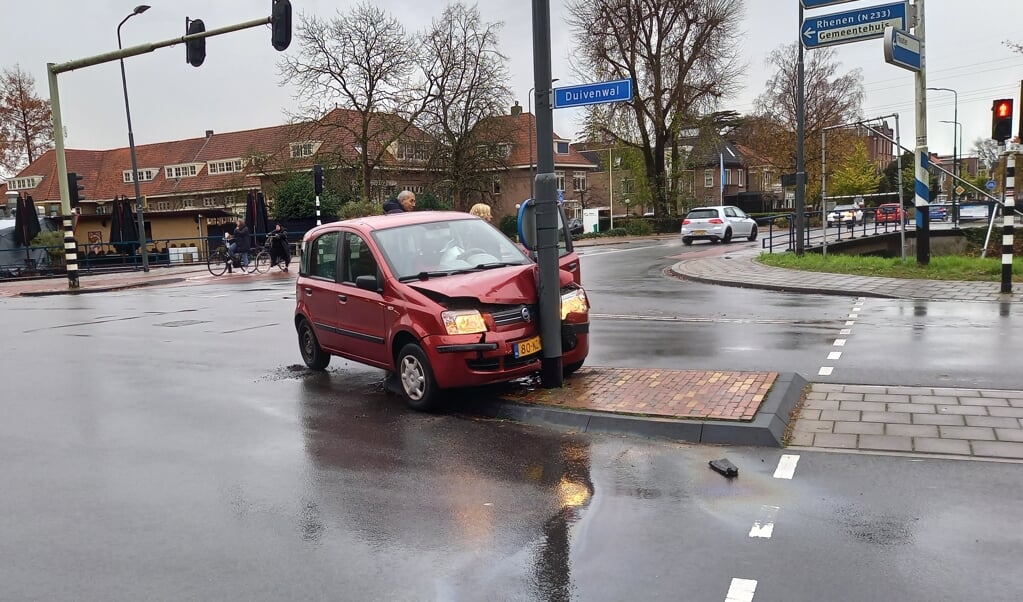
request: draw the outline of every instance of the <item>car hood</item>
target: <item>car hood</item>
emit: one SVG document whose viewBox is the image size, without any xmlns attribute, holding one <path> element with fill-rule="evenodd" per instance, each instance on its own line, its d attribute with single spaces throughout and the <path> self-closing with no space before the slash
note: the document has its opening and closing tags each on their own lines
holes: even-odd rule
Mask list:
<svg viewBox="0 0 1023 602">
<path fill-rule="evenodd" d="M 537 265 L 512 266 L 464 274 L 453 275 L 406 283 L 412 288 L 432 297 L 457 298 L 471 298 L 489 304 L 537 303 Z M 564 270 L 559 270 L 559 281 L 561 286 L 565 286 L 573 281 L 572 274 Z"/>
</svg>

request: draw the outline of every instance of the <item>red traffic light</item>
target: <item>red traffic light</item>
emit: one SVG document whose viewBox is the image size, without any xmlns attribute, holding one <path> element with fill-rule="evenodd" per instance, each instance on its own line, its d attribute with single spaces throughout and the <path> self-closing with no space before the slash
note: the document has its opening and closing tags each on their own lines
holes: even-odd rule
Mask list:
<svg viewBox="0 0 1023 602">
<path fill-rule="evenodd" d="M 1011 137 L 1013 114 L 1013 99 L 999 99 L 992 102 L 992 131 L 991 138 L 1002 144 Z"/>
</svg>

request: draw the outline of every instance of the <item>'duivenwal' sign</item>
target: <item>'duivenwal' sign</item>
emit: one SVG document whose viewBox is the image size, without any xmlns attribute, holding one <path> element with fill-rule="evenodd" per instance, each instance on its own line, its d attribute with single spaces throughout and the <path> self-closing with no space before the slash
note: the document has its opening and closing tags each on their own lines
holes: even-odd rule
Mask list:
<svg viewBox="0 0 1023 602">
<path fill-rule="evenodd" d="M 632 98 L 632 79 L 623 79 L 611 81 L 564 87 L 554 89 L 554 109 L 615 102 L 627 101 Z"/>
</svg>

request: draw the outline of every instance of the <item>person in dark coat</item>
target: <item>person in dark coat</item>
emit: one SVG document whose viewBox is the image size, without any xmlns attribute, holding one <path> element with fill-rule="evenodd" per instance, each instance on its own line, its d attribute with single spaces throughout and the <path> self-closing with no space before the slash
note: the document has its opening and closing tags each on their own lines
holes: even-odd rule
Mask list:
<svg viewBox="0 0 1023 602">
<path fill-rule="evenodd" d="M 240 264 L 244 272 L 248 266 L 249 258 L 249 251 L 251 247 L 250 233 L 243 220 L 239 219 L 235 229 L 229 240 L 228 250 L 228 254 L 232 259 L 236 252 L 241 255 Z M 228 263 L 228 271 L 231 272 L 233 260 Z"/>
<path fill-rule="evenodd" d="M 287 237 L 287 232 L 280 223 L 276 223 L 273 230 L 270 231 L 267 236 L 270 241 L 270 247 L 271 263 L 276 266 L 280 260 L 285 263 L 284 271 L 288 271 L 290 264 L 290 248 Z"/>
<path fill-rule="evenodd" d="M 403 190 L 398 194 L 396 199 L 390 200 L 384 203 L 383 208 L 385 214 L 408 212 L 415 210 L 416 198 L 414 193 L 408 190 Z"/>
</svg>

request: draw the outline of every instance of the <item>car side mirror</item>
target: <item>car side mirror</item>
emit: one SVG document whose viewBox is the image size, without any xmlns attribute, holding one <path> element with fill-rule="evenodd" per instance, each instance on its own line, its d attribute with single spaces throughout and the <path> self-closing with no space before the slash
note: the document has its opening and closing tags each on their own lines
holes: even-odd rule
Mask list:
<svg viewBox="0 0 1023 602">
<path fill-rule="evenodd" d="M 357 288 L 369 291 L 379 292 L 379 287 L 377 277 L 374 275 L 361 275 L 356 277 L 355 283 Z"/>
</svg>

